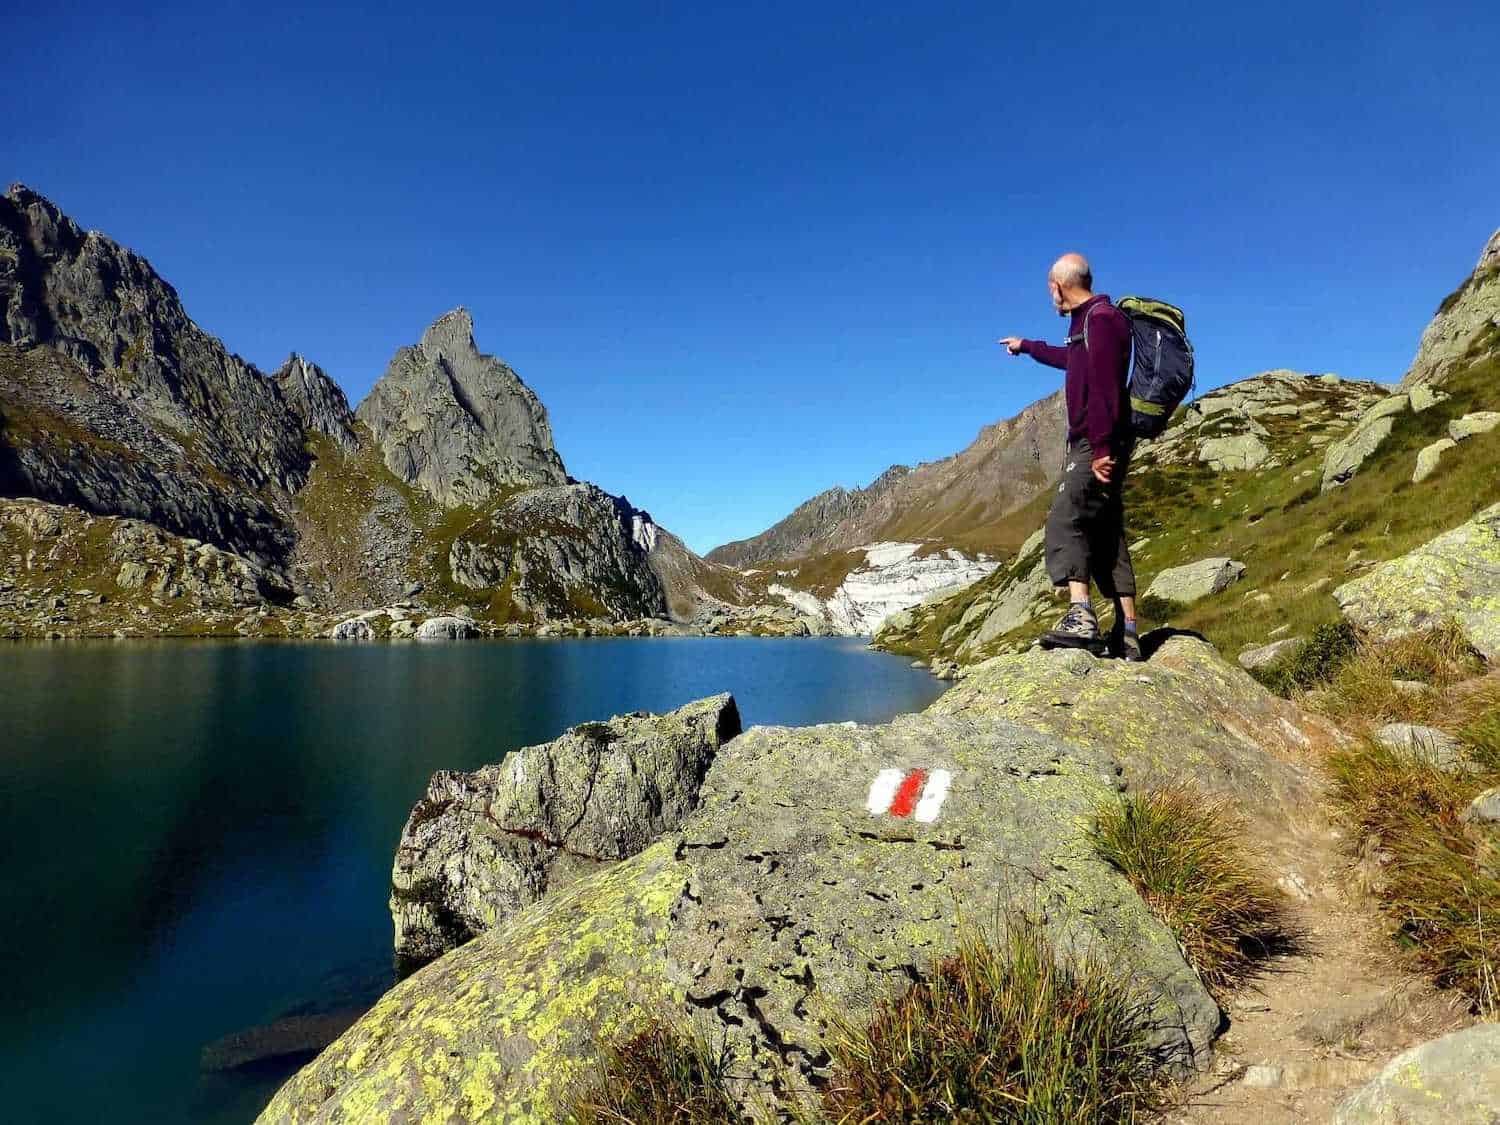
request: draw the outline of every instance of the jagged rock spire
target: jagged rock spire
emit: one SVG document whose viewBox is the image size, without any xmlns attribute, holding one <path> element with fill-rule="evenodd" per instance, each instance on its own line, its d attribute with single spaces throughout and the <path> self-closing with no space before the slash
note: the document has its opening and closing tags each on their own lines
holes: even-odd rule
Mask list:
<svg viewBox="0 0 1500 1125">
<path fill-rule="evenodd" d="M 392 473 L 423 489 L 447 507 L 482 504 L 502 488 L 566 483 L 568 477 L 555 449 L 545 407 L 512 369 L 495 357 L 480 353 L 474 341 L 472 317 L 462 306 L 442 315 L 423 333 L 419 345 L 401 348 L 355 414 L 370 428 Z"/>
</svg>

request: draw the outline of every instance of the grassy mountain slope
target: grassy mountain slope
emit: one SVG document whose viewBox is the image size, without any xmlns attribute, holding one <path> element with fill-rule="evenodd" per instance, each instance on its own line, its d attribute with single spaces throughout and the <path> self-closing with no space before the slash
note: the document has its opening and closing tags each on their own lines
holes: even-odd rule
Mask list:
<svg viewBox="0 0 1500 1125">
<path fill-rule="evenodd" d="M 1126 484 L 1127 520 L 1142 592 L 1158 571 L 1208 557 L 1228 556 L 1246 563 L 1244 580 L 1185 608 L 1144 598 L 1140 611 L 1148 623 L 1198 630 L 1227 652 L 1264 641 L 1278 628 L 1296 634 L 1340 615 L 1329 590 L 1370 566 L 1403 553 L 1472 516 L 1500 495 L 1500 430 L 1471 437 L 1447 453 L 1436 472 L 1419 484 L 1411 481 L 1417 451 L 1447 435 L 1448 422 L 1469 412 L 1500 410 L 1500 327 L 1493 326 L 1472 340 L 1463 360 L 1453 366 L 1440 387 L 1450 397 L 1422 413 L 1400 412 L 1391 433 L 1350 482 L 1323 494 L 1319 488 L 1327 440 L 1348 432 L 1353 423 L 1328 400 L 1341 389 L 1309 378 L 1297 386 L 1298 406 L 1315 406 L 1306 414 L 1255 416 L 1272 456 L 1254 470 L 1216 470 L 1201 461 L 1143 455 Z M 1048 604 L 1026 622 L 967 648 L 987 618 L 979 610 L 1015 591 L 1040 558 L 1039 546 L 974 586 L 895 621 L 875 639 L 878 646 L 903 654 L 968 663 L 1028 645 L 1051 624 L 1060 604 Z M 1187 437 L 1185 411 L 1161 441 Z M 1218 390 L 1203 401 L 1244 392 L 1255 379 Z M 1207 436 L 1228 436 L 1231 421 L 1226 415 Z M 1039 527 L 1046 505 L 1040 502 L 1029 512 Z M 1201 449 L 1204 429 L 1188 439 Z"/>
</svg>

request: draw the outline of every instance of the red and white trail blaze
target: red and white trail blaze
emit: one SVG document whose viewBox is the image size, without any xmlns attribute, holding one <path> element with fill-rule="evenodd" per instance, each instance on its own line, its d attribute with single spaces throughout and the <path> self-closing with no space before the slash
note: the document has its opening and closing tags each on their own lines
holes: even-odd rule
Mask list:
<svg viewBox="0 0 1500 1125">
<path fill-rule="evenodd" d="M 911 818 L 928 823 L 935 821 L 947 796 L 952 776 L 949 770 L 916 768 L 907 770 L 889 768 L 880 770 L 871 784 L 867 801 L 867 809 L 873 817 L 886 814 L 899 818 Z"/>
</svg>

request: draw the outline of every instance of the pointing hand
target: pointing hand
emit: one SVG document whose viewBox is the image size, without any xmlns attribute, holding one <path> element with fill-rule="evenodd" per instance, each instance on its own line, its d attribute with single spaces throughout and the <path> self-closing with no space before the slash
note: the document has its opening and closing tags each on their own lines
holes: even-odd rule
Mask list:
<svg viewBox="0 0 1500 1125">
<path fill-rule="evenodd" d="M 1011 356 L 1020 354 L 1023 341 L 1020 338 L 1011 336 L 1000 339 L 996 342 L 1005 347 Z"/>
</svg>

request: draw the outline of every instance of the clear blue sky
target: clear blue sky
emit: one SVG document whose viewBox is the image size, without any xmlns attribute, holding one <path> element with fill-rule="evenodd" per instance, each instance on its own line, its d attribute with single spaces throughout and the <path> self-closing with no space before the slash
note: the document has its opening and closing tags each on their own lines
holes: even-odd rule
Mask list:
<svg viewBox="0 0 1500 1125">
<path fill-rule="evenodd" d="M 1065 248 L 1089 253 L 1102 291 L 1156 294 L 1183 304 L 1208 386 L 1277 366 L 1388 380 L 1400 377 L 1437 302 L 1465 276 L 1500 217 L 1499 4 L 1096 5 L 889 3 L 363 5 L 313 11 L 271 3 L 15 5 L 5 14 L 0 176 L 25 182 L 151 259 L 202 326 L 267 370 L 294 349 L 325 365 L 357 404 L 396 349 L 455 304 L 473 310 L 480 347 L 504 357 L 545 400 L 569 471 L 629 497 L 699 549 L 759 531 L 818 489 L 865 483 L 891 462 L 940 458 L 1055 386 L 1053 372 L 998 354 L 997 335 L 1061 336 L 1042 283 L 1047 264 Z"/>
</svg>

